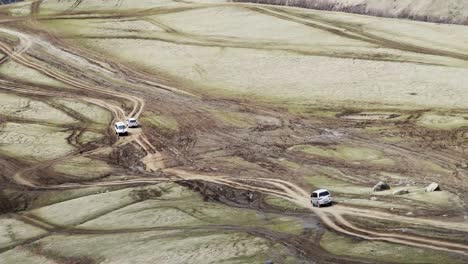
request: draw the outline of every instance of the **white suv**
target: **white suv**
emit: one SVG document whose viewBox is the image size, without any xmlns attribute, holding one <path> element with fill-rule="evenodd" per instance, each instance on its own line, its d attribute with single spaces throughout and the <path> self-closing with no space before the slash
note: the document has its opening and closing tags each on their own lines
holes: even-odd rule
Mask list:
<svg viewBox="0 0 468 264">
<path fill-rule="evenodd" d="M 127 126 L 130 128 L 138 127 L 139 125 L 139 124 L 136 118 L 131 118 L 127 119 Z"/>
<path fill-rule="evenodd" d="M 114 130 L 115 128 L 115 133 L 119 135 L 124 135 L 128 134 L 127 127 L 125 123 L 123 122 L 117 122 L 116 124 L 115 122 Z"/>
<path fill-rule="evenodd" d="M 311 194 L 311 202 L 314 207 L 321 207 L 321 205 L 325 205 L 327 204 L 331 205 L 332 203 L 331 193 L 328 190 L 324 189 L 320 189 L 315 191 Z"/>
</svg>

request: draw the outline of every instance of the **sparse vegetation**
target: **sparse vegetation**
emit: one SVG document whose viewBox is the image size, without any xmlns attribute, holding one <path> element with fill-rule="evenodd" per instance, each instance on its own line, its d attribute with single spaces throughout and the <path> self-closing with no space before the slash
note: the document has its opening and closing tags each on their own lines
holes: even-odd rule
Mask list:
<svg viewBox="0 0 468 264">
<path fill-rule="evenodd" d="M 429 264 L 448 263 L 463 263 L 462 260 L 449 254 L 432 254 L 433 252 L 429 250 L 419 249 L 382 242 L 367 241 L 345 237 L 331 232 L 326 232 L 321 239 L 321 244 L 325 249 L 338 255 L 357 257 L 367 259 L 372 259 L 378 261 L 382 261 L 396 263 L 425 263 Z"/>
<path fill-rule="evenodd" d="M 151 116 L 145 117 L 141 119 L 141 121 L 144 125 L 148 125 L 153 126 L 159 128 L 163 130 L 168 130 L 172 132 L 175 132 L 179 129 L 177 121 L 173 118 L 168 116 L 160 115 L 153 115 Z"/>
<path fill-rule="evenodd" d="M 299 263 L 363 263 L 384 262 L 407 263 L 466 263 L 468 225 L 466 221 L 467 193 L 468 95 L 464 86 L 468 81 L 467 27 L 322 11 L 331 10 L 463 24 L 459 1 L 432 1 L 430 11 L 425 1 L 379 0 L 264 1 L 275 5 L 246 4 L 233 1 L 108 0 L 64 1 L 25 1 L 0 7 L 3 22 L 0 26 L 0 261 L 8 263 Z M 328 189 L 334 202 L 330 207 L 312 208 L 311 191 L 322 188 Z M 114 134 L 113 123 L 136 117 L 141 126 L 129 128 L 126 135 Z M 382 181 L 386 187 L 375 193 L 373 186 Z M 319 9 L 283 7 L 284 4 Z"/>
<path fill-rule="evenodd" d="M 339 146 L 331 146 L 321 147 L 306 145 L 293 146 L 292 150 L 298 150 L 310 154 L 320 156 L 327 158 L 338 159 L 353 161 L 364 161 L 376 164 L 386 165 L 391 165 L 393 164 L 392 160 L 386 158 L 383 152 L 378 150 L 365 148 L 361 147 Z"/>
</svg>

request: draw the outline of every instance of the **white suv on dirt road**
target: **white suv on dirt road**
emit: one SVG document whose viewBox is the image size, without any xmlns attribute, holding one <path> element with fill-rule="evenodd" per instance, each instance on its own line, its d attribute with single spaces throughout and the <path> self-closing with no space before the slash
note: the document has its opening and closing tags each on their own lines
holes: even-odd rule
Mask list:
<svg viewBox="0 0 468 264">
<path fill-rule="evenodd" d="M 130 128 L 134 128 L 139 126 L 139 124 L 136 118 L 131 118 L 127 119 L 127 126 Z"/>
<path fill-rule="evenodd" d="M 323 205 L 331 205 L 332 203 L 331 193 L 328 190 L 324 189 L 320 189 L 315 191 L 311 194 L 311 202 L 314 207 L 320 207 Z"/>
<path fill-rule="evenodd" d="M 126 135 L 128 133 L 126 124 L 123 122 L 117 122 L 116 124 L 115 122 L 114 130 L 115 128 L 115 133 L 119 135 Z"/>
</svg>

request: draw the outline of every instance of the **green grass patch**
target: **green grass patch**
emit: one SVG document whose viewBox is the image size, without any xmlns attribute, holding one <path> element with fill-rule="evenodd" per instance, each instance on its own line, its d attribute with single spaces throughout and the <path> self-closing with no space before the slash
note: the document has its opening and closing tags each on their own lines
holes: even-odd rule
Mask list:
<svg viewBox="0 0 468 264">
<path fill-rule="evenodd" d="M 454 194 L 447 191 L 425 192 L 425 190 L 421 188 L 421 189 L 415 191 L 411 191 L 406 197 L 406 198 L 421 202 L 442 208 L 449 208 L 454 209 L 463 208 L 464 203 L 458 196 Z"/>
<path fill-rule="evenodd" d="M 319 147 L 308 145 L 298 145 L 294 147 L 293 146 L 293 150 L 298 150 L 308 154 L 325 157 L 327 158 L 338 159 L 353 161 L 364 161 L 382 165 L 390 165 L 394 163 L 393 161 L 385 157 L 383 152 L 378 150 L 360 147 L 339 146 L 327 147 Z"/>
<path fill-rule="evenodd" d="M 317 189 L 322 188 L 327 189 L 335 193 L 352 194 L 367 194 L 372 191 L 371 187 L 361 186 L 350 183 L 329 177 L 321 175 L 311 176 L 305 177 L 305 181 Z"/>
<path fill-rule="evenodd" d="M 440 173 L 447 174 L 451 173 L 451 171 L 446 169 L 435 163 L 429 161 L 421 160 L 419 162 L 421 166 L 422 167 L 428 170 L 429 170 Z"/>
<path fill-rule="evenodd" d="M 371 132 L 388 131 L 390 128 L 391 130 L 391 127 L 385 126 L 367 126 L 369 127 L 365 127 L 364 130 L 367 131 Z"/>
<path fill-rule="evenodd" d="M 8 77 L 20 80 L 25 80 L 30 81 L 37 84 L 54 86 L 55 87 L 69 87 L 69 86 L 56 80 L 49 77 L 31 68 L 22 65 L 12 60 L 10 60 L 0 66 L 0 73 L 8 76 Z"/>
<path fill-rule="evenodd" d="M 35 193 L 35 198 L 31 201 L 30 208 L 36 208 L 56 203 L 64 202 L 65 201 L 70 200 L 89 195 L 92 195 L 104 192 L 107 190 L 117 190 L 123 187 L 116 186 L 118 187 L 94 187 L 86 188 L 71 190 L 52 190 L 42 191 Z"/>
<path fill-rule="evenodd" d="M 430 192 L 432 193 L 425 192 L 423 187 L 395 187 L 389 190 L 380 192 L 372 192 L 372 187 L 353 184 L 326 176 L 319 175 L 305 177 L 305 181 L 313 187 L 317 189 L 323 188 L 331 191 L 339 202 L 346 204 L 360 205 L 383 208 L 393 207 L 396 208 L 406 208 L 407 206 L 412 206 L 411 200 L 424 203 L 428 205 L 444 208 L 449 206 L 453 208 L 463 208 L 463 203 L 460 198 L 456 195 L 446 191 Z M 393 199 L 394 203 L 390 202 L 374 201 L 369 200 L 370 195 L 380 197 L 389 197 Z M 408 189 L 410 193 L 403 196 L 397 196 L 393 195 L 393 192 L 402 189 Z M 340 194 L 358 195 L 359 199 L 340 198 Z"/>
<path fill-rule="evenodd" d="M 244 127 L 248 127 L 256 123 L 254 119 L 245 114 L 225 111 L 209 110 L 210 113 L 214 116 L 216 120 L 218 120 L 227 125 L 241 128 Z"/>
<path fill-rule="evenodd" d="M 78 179 L 88 180 L 101 177 L 112 172 L 112 168 L 105 162 L 84 157 L 77 157 L 53 165 L 52 168 L 57 172 L 62 173 L 73 176 Z"/>
<path fill-rule="evenodd" d="M 92 142 L 97 141 L 103 138 L 104 136 L 103 134 L 90 131 L 85 131 L 84 134 L 83 132 L 79 138 L 79 142 L 82 144 L 87 144 Z"/>
<path fill-rule="evenodd" d="M 447 130 L 460 128 L 468 126 L 468 121 L 465 117 L 456 115 L 442 115 L 431 113 L 427 113 L 420 117 L 416 124 L 418 124 L 425 127 L 435 129 L 440 129 Z"/>
<path fill-rule="evenodd" d="M 0 153 L 7 156 L 24 160 L 37 161 L 41 161 L 58 158 L 74 150 L 73 146 L 69 145 L 66 139 L 71 133 L 61 128 L 59 128 L 34 124 L 26 124 L 10 122 L 3 125 L 0 132 Z"/>
<path fill-rule="evenodd" d="M 268 204 L 273 206 L 282 208 L 288 210 L 295 210 L 299 208 L 300 208 L 300 206 L 292 202 L 281 198 L 276 196 L 271 195 L 267 195 L 264 201 Z"/>
<path fill-rule="evenodd" d="M 339 111 L 323 109 L 314 108 L 307 105 L 299 104 L 295 103 L 297 104 L 288 104 L 287 107 L 288 111 L 295 114 L 301 114 L 313 116 L 329 118 L 333 118 L 340 113 Z"/>
<path fill-rule="evenodd" d="M 152 115 L 150 116 L 142 117 L 141 122 L 146 125 L 150 125 L 161 129 L 170 131 L 175 132 L 179 131 L 179 127 L 177 121 L 173 118 L 168 116 L 162 115 Z"/>
<path fill-rule="evenodd" d="M 365 241 L 354 239 L 336 234 L 332 232 L 326 232 L 322 237 L 320 244 L 326 250 L 335 255 L 363 258 L 378 261 L 398 263 L 423 263 L 428 264 L 451 263 L 465 263 L 460 259 L 456 258 L 448 253 L 438 252 L 435 255 L 433 250 L 419 248 L 383 242 Z"/>
<path fill-rule="evenodd" d="M 381 139 L 385 142 L 390 143 L 397 143 L 403 141 L 403 138 L 398 136 L 393 136 L 391 137 L 384 137 Z"/>
<path fill-rule="evenodd" d="M 272 160 L 275 162 L 278 162 L 279 164 L 288 168 L 288 169 L 295 170 L 300 169 L 302 166 L 299 164 L 295 162 L 287 160 L 288 159 L 280 159 L 276 160 Z"/>
<path fill-rule="evenodd" d="M 203 198 L 200 194 L 183 187 L 172 184 L 160 184 L 159 186 L 132 189 L 127 191 L 133 200 L 138 200 L 139 202 L 114 211 L 80 225 L 81 228 L 104 229 L 133 228 L 138 228 L 170 226 L 191 226 L 196 227 L 202 225 L 230 225 L 244 227 L 252 227 L 265 228 L 276 232 L 292 234 L 300 234 L 303 229 L 303 222 L 295 217 L 283 216 L 272 213 L 264 213 L 253 210 L 240 208 L 233 208 L 218 203 L 210 202 L 204 202 Z M 139 193 L 150 188 L 156 188 L 160 191 L 160 195 L 156 197 L 148 197 L 140 195 L 143 199 L 135 199 L 136 189 Z M 111 197 L 115 197 L 115 203 L 121 202 L 121 191 L 101 195 L 100 202 Z M 82 199 L 86 204 L 81 205 L 84 211 L 89 210 L 96 210 L 97 205 L 87 205 L 90 198 Z M 68 203 L 63 203 L 61 208 L 66 208 Z M 108 206 L 113 207 L 114 203 L 109 203 Z M 124 200 L 128 199 L 126 196 Z"/>
</svg>

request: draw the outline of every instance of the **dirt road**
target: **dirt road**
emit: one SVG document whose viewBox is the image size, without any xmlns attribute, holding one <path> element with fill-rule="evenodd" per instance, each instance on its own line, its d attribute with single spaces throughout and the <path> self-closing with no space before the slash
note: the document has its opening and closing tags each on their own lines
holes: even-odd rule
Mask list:
<svg viewBox="0 0 468 264">
<path fill-rule="evenodd" d="M 72 88 L 58 92 L 47 86 L 34 87 L 24 82 L 22 87 L 2 85 L 0 89 L 33 97 L 40 96 L 53 98 L 64 97 L 91 103 L 108 110 L 113 116 L 112 122 L 132 117 L 138 118 L 155 114 L 174 116 L 179 127 L 175 137 L 169 131 L 151 127 L 133 129 L 129 136 L 118 138 L 108 131 L 108 138 L 112 139 L 110 144 L 98 146 L 88 150 L 79 149 L 57 159 L 30 165 L 10 176 L 13 183 L 31 190 L 59 190 L 95 187 L 132 186 L 183 181 L 204 182 L 226 187 L 272 195 L 294 203 L 316 215 L 329 229 L 342 234 L 367 240 L 376 240 L 448 252 L 468 257 L 468 245 L 464 243 L 410 234 L 395 233 L 361 228 L 348 221 L 346 217 L 363 217 L 368 219 L 393 221 L 397 223 L 417 225 L 463 232 L 468 232 L 468 223 L 464 221 L 448 221 L 418 217 L 408 217 L 375 209 L 337 205 L 327 208 L 311 208 L 308 192 L 301 181 L 287 175 L 291 171 L 271 161 L 272 156 L 286 158 L 291 161 L 301 161 L 304 157 L 296 153 L 287 153 L 286 147 L 310 142 L 312 133 L 316 139 L 329 140 L 322 132 L 323 126 L 329 127 L 333 124 L 314 124 L 273 107 L 256 106 L 254 102 L 241 102 L 220 100 L 193 93 L 192 89 L 186 89 L 179 83 L 141 71 L 81 49 L 62 41 L 51 33 L 21 24 L 14 25 L 0 24 L 0 32 L 19 41 L 0 41 L 0 49 L 6 56 L 0 63 L 11 60 Z M 59 184 L 45 184 L 33 176 L 36 171 L 44 170 L 56 163 L 78 157 L 90 156 L 104 149 L 117 150 L 131 144 L 145 154 L 138 162 L 144 165 L 145 171 L 136 173 L 128 180 L 103 179 L 95 181 L 63 182 Z M 392 151 L 409 162 L 416 162 L 421 157 L 447 169 L 454 169 L 456 163 L 460 161 L 454 153 L 410 151 L 393 145 L 386 145 L 366 137 L 359 137 L 349 132 L 338 141 L 355 142 L 370 147 Z M 214 121 L 206 107 L 219 109 L 240 107 L 251 116 L 278 121 L 279 125 L 263 126 L 250 131 L 235 131 Z M 237 154 L 261 165 L 253 169 L 239 168 L 252 176 L 238 175 L 236 168 L 224 168 L 222 173 L 202 169 L 211 168 L 209 153 L 223 150 L 226 156 Z M 289 20 L 302 21 L 306 19 L 274 9 L 252 8 L 253 10 Z M 350 33 L 342 33 L 349 37 L 360 38 L 379 44 L 384 43 L 374 36 L 366 36 L 347 28 Z M 429 50 L 417 51 L 464 60 L 468 59 L 465 54 L 446 53 Z M 344 122 L 334 124 L 335 128 L 349 124 Z M 210 147 L 197 149 L 197 145 L 203 143 Z M 467 175 L 466 171 L 460 171 L 458 175 L 462 177 Z M 357 170 L 363 169 L 357 165 L 349 168 Z M 456 189 L 456 184 L 447 183 L 451 187 Z M 273 136 L 269 129 L 278 131 Z M 409 46 L 405 48 L 414 50 L 418 48 Z M 327 162 L 316 159 L 316 163 Z M 34 10 L 40 10 L 37 3 Z"/>
</svg>

